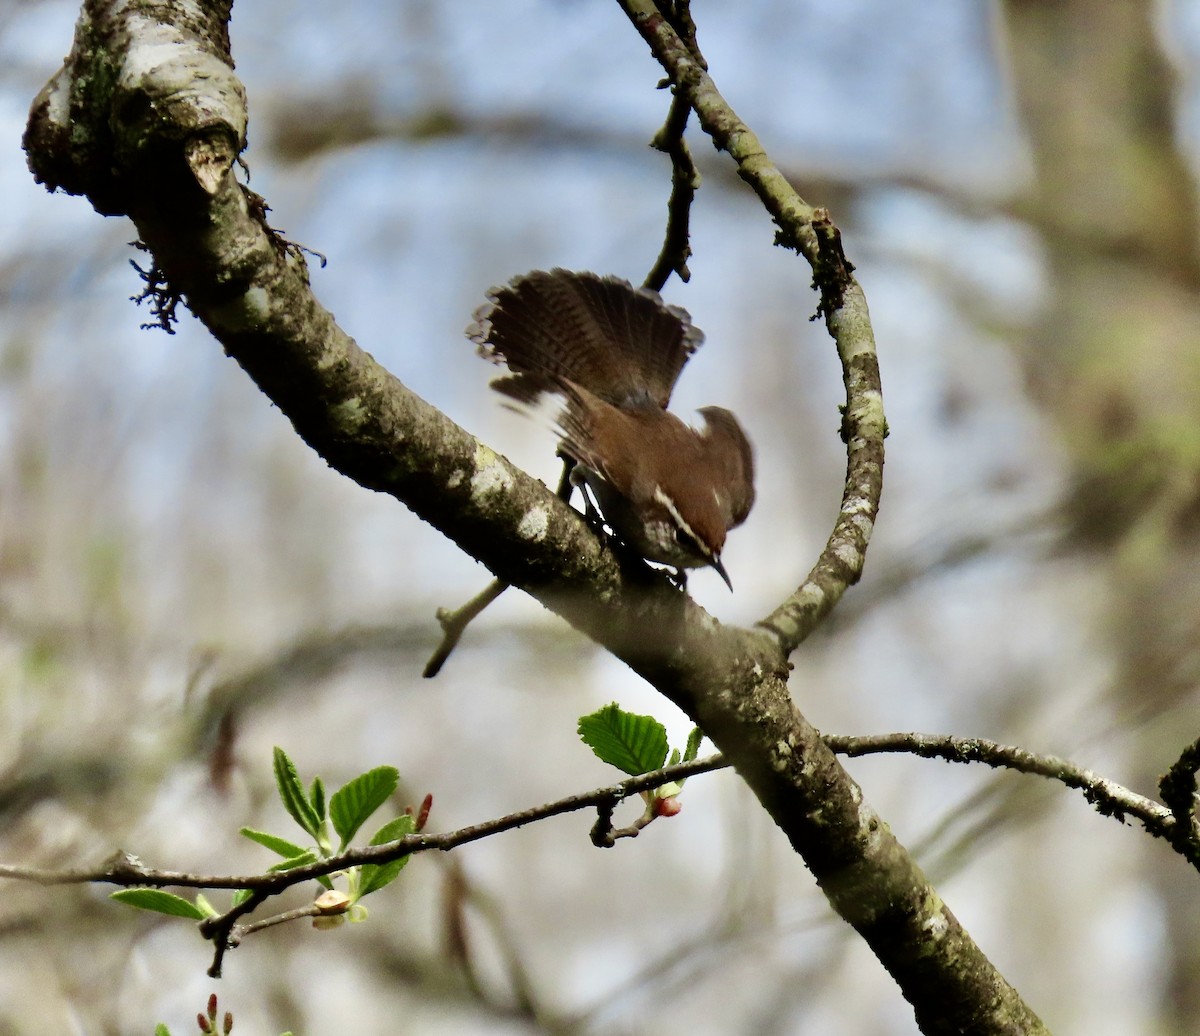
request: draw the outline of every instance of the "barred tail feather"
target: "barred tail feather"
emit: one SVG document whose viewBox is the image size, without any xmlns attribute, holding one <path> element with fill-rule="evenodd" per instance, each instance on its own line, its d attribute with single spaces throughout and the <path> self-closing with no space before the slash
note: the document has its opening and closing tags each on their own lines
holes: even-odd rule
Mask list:
<svg viewBox="0 0 1200 1036">
<path fill-rule="evenodd" d="M 704 339 L 684 309 L 666 305 L 657 294 L 614 277 L 556 269 L 549 271 L 533 271 L 489 292 L 489 304 L 480 307 L 466 332 L 484 357 L 507 366 L 513 375 L 493 382 L 495 389 L 525 403 L 569 380 L 613 405 L 655 405 L 665 408 L 683 365 Z"/>
</svg>

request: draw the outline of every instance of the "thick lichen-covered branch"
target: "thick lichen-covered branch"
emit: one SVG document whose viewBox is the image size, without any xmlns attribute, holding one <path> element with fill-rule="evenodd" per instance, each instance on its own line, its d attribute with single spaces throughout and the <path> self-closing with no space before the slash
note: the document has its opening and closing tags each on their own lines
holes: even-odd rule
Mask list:
<svg viewBox="0 0 1200 1036">
<path fill-rule="evenodd" d="M 860 576 L 881 496 L 885 423 L 878 365 L 866 298 L 842 249 L 840 235 L 826 212 L 806 204 L 769 157 L 758 138 L 725 101 L 700 60 L 672 25 L 677 3 L 665 14 L 656 0 L 617 0 L 680 92 L 688 99 L 714 144 L 734 160 L 739 174 L 754 191 L 778 227 L 777 241 L 807 258 L 820 299 L 817 311 L 837 344 L 847 394 L 840 433 L 847 446 L 847 470 L 841 510 L 826 546 L 808 578 L 760 624 L 774 635 L 784 657 L 792 652 Z M 914 1006 L 918 1022 L 926 1033 L 1024 1033 L 1045 1031 L 1040 1021 L 966 933 L 909 856 L 862 800 L 860 791 L 817 737 L 807 731 L 793 741 L 780 742 L 766 764 L 795 777 L 795 786 L 815 796 L 806 803 L 811 816 L 827 823 L 826 830 L 785 827 L 836 910 L 861 933 Z M 769 783 L 748 778 L 770 812 L 778 818 Z M 820 791 L 798 775 L 819 772 L 826 782 Z M 754 760 L 734 760 L 742 773 L 753 773 Z M 758 699 L 762 719 L 772 715 L 771 703 Z M 793 716 L 794 729 L 808 727 L 802 717 Z"/>
<path fill-rule="evenodd" d="M 846 366 L 847 404 L 843 426 L 853 470 L 833 552 L 838 563 L 819 584 L 825 597 L 811 615 L 775 614 L 769 633 L 722 628 L 663 577 L 605 547 L 564 503 L 411 392 L 340 329 L 310 290 L 303 254 L 269 228 L 263 202 L 238 183 L 233 165 L 245 141 L 245 106 L 229 55 L 226 2 L 132 4 L 87 0 L 70 56 L 34 105 L 25 141 L 32 169 L 44 183 L 87 195 L 100 212 L 129 214 L 163 278 L 323 458 L 364 487 L 391 494 L 487 565 L 497 576 L 526 590 L 615 653 L 694 718 L 737 769 L 806 862 L 840 915 L 856 928 L 896 978 L 926 1032 L 1036 1032 L 1041 1025 L 988 963 L 795 705 L 788 692 L 786 654 L 858 574 L 877 500 L 883 416 L 865 302 L 847 267 L 825 264 L 833 235 L 814 231 L 818 213 L 801 201 L 652 4 L 630 0 L 626 6 L 707 132 L 731 155 L 780 228 L 781 241 L 808 257 L 821 293 L 822 311 Z"/>
</svg>

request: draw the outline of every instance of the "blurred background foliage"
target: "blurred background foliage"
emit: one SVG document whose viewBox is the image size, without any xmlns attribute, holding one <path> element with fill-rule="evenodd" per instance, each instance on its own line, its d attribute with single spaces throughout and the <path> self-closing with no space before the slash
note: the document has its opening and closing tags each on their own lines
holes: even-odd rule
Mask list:
<svg viewBox="0 0 1200 1036">
<path fill-rule="evenodd" d="M 1073 758 L 1145 793 L 1199 728 L 1200 282 L 1194 176 L 1200 130 L 1200 11 L 1196 4 L 1067 0 L 694 0 L 700 42 L 719 86 L 810 202 L 831 207 L 873 307 L 891 429 L 884 506 L 863 582 L 796 659 L 793 694 L 818 727 L 841 734 L 907 729 L 979 735 Z M 380 763 L 398 766 L 409 802 L 434 792 L 433 828 L 453 828 L 613 779 L 574 737 L 575 718 L 611 700 L 661 716 L 680 743 L 688 723 L 561 622 L 512 591 L 477 622 L 436 682 L 418 676 L 438 637 L 433 612 L 481 589 L 488 574 L 396 504 L 329 472 L 188 315 L 175 336 L 139 329 L 131 226 L 35 186 L 18 147 L 29 102 L 66 52 L 78 8 L 67 0 L 0 2 L 0 308 L 0 859 L 54 866 L 97 861 L 121 846 L 154 865 L 222 872 L 264 868 L 270 855 L 236 837 L 238 826 L 281 827 L 269 766 L 273 743 L 333 784 Z M 237 4 L 233 50 L 250 96 L 250 185 L 270 201 L 274 226 L 329 258 L 313 287 L 355 338 L 425 398 L 549 483 L 557 476 L 551 438 L 497 406 L 462 331 L 488 286 L 535 267 L 581 267 L 641 280 L 660 245 L 669 181 L 667 160 L 646 146 L 667 111 L 657 67 L 615 5 L 597 0 L 364 0 L 340 5 Z M 682 814 L 605 853 L 590 846 L 585 816 L 562 818 L 415 864 L 371 905 L 370 922 L 325 933 L 287 925 L 254 937 L 228 959 L 220 1000 L 247 1033 L 913 1034 L 910 1010 L 869 953 L 829 912 L 807 873 L 731 774 L 689 781 Z M 1045 781 L 889 756 L 852 762 L 852 772 L 998 966 L 1058 1034 L 1184 1036 L 1200 1019 L 1200 884 L 1179 858 Z M 773 247 L 770 222 L 702 137 L 691 138 L 705 180 L 694 212 L 692 280 L 665 290 L 709 335 L 675 397 L 680 411 L 715 402 L 741 414 L 759 451 L 760 503 L 725 555 L 737 592 L 700 572 L 690 589 L 724 621 L 753 622 L 799 581 L 830 528 L 840 494 L 839 373 L 800 260 Z M 8 886 L 0 900 L 0 1034 L 184 1031 L 209 994 L 208 947 L 185 926 L 107 904 L 104 890 Z"/>
</svg>

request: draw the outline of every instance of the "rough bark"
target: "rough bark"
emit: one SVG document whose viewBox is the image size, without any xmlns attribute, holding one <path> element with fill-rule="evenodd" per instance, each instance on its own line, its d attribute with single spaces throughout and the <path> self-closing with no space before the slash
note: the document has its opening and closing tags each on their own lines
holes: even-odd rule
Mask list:
<svg viewBox="0 0 1200 1036">
<path fill-rule="evenodd" d="M 719 145 L 728 150 L 779 224 L 781 239 L 812 261 L 825 317 L 847 369 L 844 431 L 851 475 L 837 528 L 814 572 L 760 631 L 723 628 L 661 575 L 609 548 L 560 500 L 408 390 L 342 331 L 309 290 L 303 254 L 268 227 L 263 202 L 236 181 L 233 163 L 245 145 L 245 101 L 228 56 L 228 3 L 128 3 L 88 0 L 67 62 L 34 103 L 25 142 L 34 174 L 47 185 L 86 195 L 103 214 L 128 214 L 154 259 L 160 298 L 180 297 L 327 463 L 365 487 L 396 497 L 508 582 L 522 588 L 617 655 L 691 716 L 735 766 L 813 873 L 835 910 L 861 934 L 898 983 L 926 1033 L 1016 1034 L 1045 1031 L 1039 1021 L 977 947 L 793 702 L 787 689 L 787 655 L 858 575 L 879 499 L 884 423 L 865 299 L 840 256 L 833 225 L 797 197 L 654 6 L 630 1 L 624 7 Z"/>
</svg>

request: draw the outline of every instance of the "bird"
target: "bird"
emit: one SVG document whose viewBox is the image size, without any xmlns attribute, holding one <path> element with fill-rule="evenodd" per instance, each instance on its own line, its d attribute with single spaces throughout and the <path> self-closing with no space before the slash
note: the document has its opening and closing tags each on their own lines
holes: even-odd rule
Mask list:
<svg viewBox="0 0 1200 1036">
<path fill-rule="evenodd" d="M 490 383 L 516 409 L 536 414 L 550 403 L 550 424 L 560 437 L 559 452 L 573 467 L 570 481 L 590 492 L 606 524 L 620 541 L 646 560 L 674 568 L 682 586 L 688 568 L 711 567 L 733 589 L 721 557 L 728 531 L 744 523 L 755 500 L 753 447 L 737 419 L 728 409 L 710 405 L 699 410 L 701 426 L 693 427 L 667 409 L 676 380 L 704 337 L 685 310 L 665 303 L 656 292 L 613 276 L 555 268 L 529 272 L 491 289 L 465 332 L 483 358 L 506 367 L 509 372 Z"/>
</svg>

